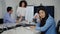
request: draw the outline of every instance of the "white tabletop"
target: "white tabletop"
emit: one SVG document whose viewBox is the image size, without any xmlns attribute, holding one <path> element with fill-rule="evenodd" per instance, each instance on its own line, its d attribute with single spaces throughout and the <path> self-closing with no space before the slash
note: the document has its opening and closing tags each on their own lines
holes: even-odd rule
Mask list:
<svg viewBox="0 0 60 34">
<path fill-rule="evenodd" d="M 17 27 L 17 28 L 9 30 L 3 32 L 2 34 L 36 34 L 36 33 L 35 29 L 34 31 L 30 31 L 32 30 L 25 28 L 27 27 Z"/>
<path fill-rule="evenodd" d="M 16 28 L 4 31 L 2 34 L 36 34 L 37 32 L 35 29 L 33 30 L 30 29 L 30 27 L 18 27 Z M 6 24 L 1 24 L 0 28 L 3 28 L 4 25 L 4 27 L 8 26 L 9 27 L 14 26 L 20 23 L 8 23 Z M 31 24 L 32 24 L 32 23 L 31 22 Z"/>
</svg>

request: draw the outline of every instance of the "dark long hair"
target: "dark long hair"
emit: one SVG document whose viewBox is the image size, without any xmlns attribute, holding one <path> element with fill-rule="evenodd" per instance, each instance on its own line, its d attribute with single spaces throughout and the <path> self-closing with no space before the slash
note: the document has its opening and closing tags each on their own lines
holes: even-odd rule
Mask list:
<svg viewBox="0 0 60 34">
<path fill-rule="evenodd" d="M 44 6 L 40 6 L 38 10 L 38 14 L 40 10 L 43 10 L 45 13 L 45 17 L 41 19 L 43 20 L 39 19 L 41 20 L 40 27 L 44 26 L 46 22 L 46 20 L 47 20 L 49 15 L 48 14 Z"/>
<path fill-rule="evenodd" d="M 41 19 L 43 20 L 39 19 L 41 20 L 40 27 L 42 27 L 46 24 L 46 20 L 47 20 L 49 16 L 44 6 L 40 6 L 38 10 L 38 14 L 40 10 L 43 10 L 45 13 L 45 17 Z M 41 34 L 45 34 L 45 30 L 44 32 L 41 32 Z"/>
<path fill-rule="evenodd" d="M 22 0 L 21 2 L 20 0 L 19 7 L 23 7 L 22 6 L 23 1 L 25 5 L 24 7 L 28 6 L 27 5 L 27 2 L 24 0 Z"/>
</svg>

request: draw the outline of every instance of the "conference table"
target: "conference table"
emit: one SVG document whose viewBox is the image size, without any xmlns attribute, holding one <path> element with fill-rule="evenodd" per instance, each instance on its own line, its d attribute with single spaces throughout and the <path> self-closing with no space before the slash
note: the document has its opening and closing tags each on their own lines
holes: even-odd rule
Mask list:
<svg viewBox="0 0 60 34">
<path fill-rule="evenodd" d="M 17 23 L 11 23 L 10 25 L 10 23 L 6 25 L 10 26 L 8 27 L 5 26 L 6 24 L 4 25 L 3 23 L 0 27 L 0 34 L 40 34 L 39 31 L 35 30 L 35 28 L 36 24 L 29 24 Z"/>
</svg>

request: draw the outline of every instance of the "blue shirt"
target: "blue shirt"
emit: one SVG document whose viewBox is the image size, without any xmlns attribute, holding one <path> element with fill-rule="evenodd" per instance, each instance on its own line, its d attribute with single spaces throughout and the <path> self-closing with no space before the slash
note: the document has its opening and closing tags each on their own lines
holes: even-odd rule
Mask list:
<svg viewBox="0 0 60 34">
<path fill-rule="evenodd" d="M 38 22 L 36 26 L 36 30 L 37 30 L 41 32 L 45 32 L 45 34 L 56 34 L 56 28 L 55 24 L 56 26 L 54 19 L 49 15 L 48 19 L 46 20 L 46 24 L 42 27 L 40 27 L 40 22 Z"/>
<path fill-rule="evenodd" d="M 11 18 L 11 14 L 10 14 L 7 12 L 4 16 L 3 20 L 5 24 L 6 23 L 15 23 L 17 21 Z"/>
</svg>

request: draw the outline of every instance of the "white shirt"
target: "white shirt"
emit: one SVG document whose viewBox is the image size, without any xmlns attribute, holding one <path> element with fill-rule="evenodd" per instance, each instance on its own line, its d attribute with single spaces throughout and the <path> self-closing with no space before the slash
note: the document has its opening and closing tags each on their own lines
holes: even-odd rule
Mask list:
<svg viewBox="0 0 60 34">
<path fill-rule="evenodd" d="M 18 7 L 17 10 L 17 16 L 21 16 L 19 15 L 24 16 L 26 15 L 26 8 Z"/>
</svg>

